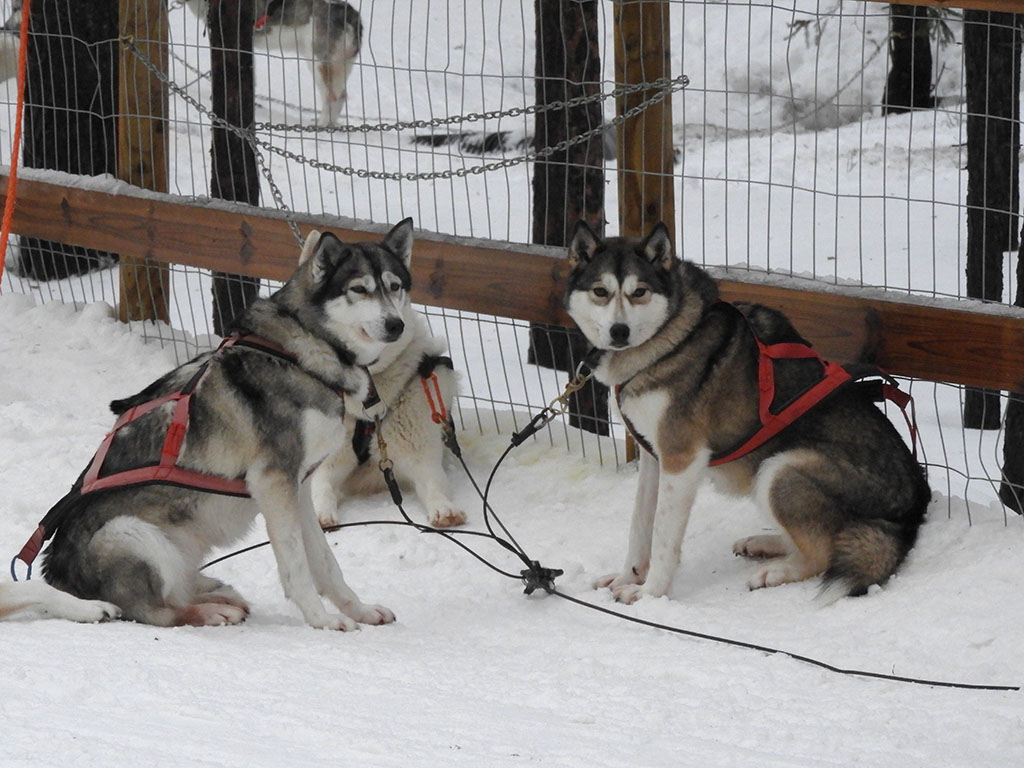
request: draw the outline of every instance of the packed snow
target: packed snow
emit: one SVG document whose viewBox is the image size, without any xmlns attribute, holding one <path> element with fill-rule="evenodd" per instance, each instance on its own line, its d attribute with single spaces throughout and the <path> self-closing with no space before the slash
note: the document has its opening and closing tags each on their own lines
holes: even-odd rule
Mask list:
<svg viewBox="0 0 1024 768">
<path fill-rule="evenodd" d="M 673 766 L 1024 766 L 1024 694 L 1018 691 L 964 690 L 839 674 L 792 658 L 638 625 L 540 592 L 525 596 L 522 583 L 495 572 L 447 540 L 397 525 L 367 525 L 328 533 L 347 579 L 362 598 L 394 609 L 398 623 L 344 634 L 309 629 L 282 592 L 270 548 L 256 549 L 210 567 L 251 602 L 252 616 L 239 627 L 161 629 L 121 621 L 92 626 L 26 618 L 0 624 L 0 765 L 279 766 L 283 765 L 644 767 Z M 878 99 L 885 76 L 885 6 L 860 5 L 851 19 L 826 8 L 824 26 L 788 40 L 789 24 L 818 5 L 802 0 L 796 5 L 674 4 L 674 60 L 695 85 L 675 104 L 681 175 L 679 238 L 685 257 L 732 269 L 750 266 L 840 284 L 884 286 L 934 297 L 962 296 L 962 211 L 948 216 L 964 195 L 957 54 L 945 48 L 939 91 L 947 109 L 887 119 L 850 105 Z M 914 383 L 935 499 L 917 545 L 896 577 L 863 598 L 818 603 L 816 581 L 751 592 L 744 585 L 754 565 L 731 555 L 733 540 L 772 527 L 749 502 L 702 489 L 683 546 L 683 563 L 667 596 L 623 607 L 590 583 L 623 564 L 636 469 L 599 453 L 559 423 L 510 453 L 493 479 L 489 502 L 530 558 L 565 572 L 554 583 L 564 595 L 635 618 L 805 656 L 845 669 L 967 684 L 1024 685 L 1022 519 L 1005 513 L 987 483 L 964 485 L 941 468 L 997 456 L 995 436 L 959 435 L 957 391 Z M 0 551 L 12 556 L 81 471 L 112 424 L 108 401 L 137 391 L 180 361 L 183 348 L 156 344 L 113 318 L 115 270 L 86 280 L 39 286 L 5 273 L 0 302 L 0 496 Z M 532 5 L 506 2 L 401 4 L 363 0 L 368 45 L 349 89 L 353 120 L 411 119 L 511 106 L 532 100 Z M 529 240 L 528 165 L 453 182 L 395 183 L 333 178 L 273 157 L 270 165 L 292 208 L 389 221 L 411 214 L 422 229 L 522 241 Z M 482 162 L 414 150 L 392 138 L 339 137 L 274 140 L 340 164 L 440 170 Z M 460 442 L 471 474 L 482 485 L 528 412 L 499 411 L 479 418 L 479 403 L 459 407 Z M 172 137 L 176 193 L 197 195 L 208 173 L 207 126 L 176 124 Z M 500 334 L 524 335 L 522 328 L 476 329 L 470 342 L 456 337 L 467 327 L 432 317 L 432 326 L 450 334 L 465 386 Z M 257 87 L 294 101 L 313 88 L 307 65 L 286 70 L 274 55 L 258 60 Z M 190 43 L 177 51 L 201 69 L 206 39 L 187 10 L 172 7 L 172 39 Z M 455 460 L 448 463 L 456 500 L 469 512 L 468 530 L 485 530 L 481 500 Z M 384 494 L 345 502 L 345 521 L 402 520 Z M 464 542 L 505 572 L 518 573 L 523 564 L 492 541 L 467 537 Z M 264 97 L 258 119 L 281 120 L 312 115 Z M 178 302 L 200 304 L 209 289 L 176 276 Z M 191 324 L 174 336 L 193 345 L 207 343 L 205 325 Z M 520 378 L 550 387 L 558 377 L 531 371 Z M 419 523 L 425 515 L 411 493 L 404 506 Z M 209 86 L 178 69 L 202 98 Z M 261 522 L 241 545 L 265 540 Z M 614 222 L 617 202 L 609 184 L 608 219 Z M 508 393 L 509 402 L 535 402 L 524 393 Z M 813 166 L 815 195 L 801 175 Z M 405 66 L 425 71 L 403 80 Z"/>
</svg>

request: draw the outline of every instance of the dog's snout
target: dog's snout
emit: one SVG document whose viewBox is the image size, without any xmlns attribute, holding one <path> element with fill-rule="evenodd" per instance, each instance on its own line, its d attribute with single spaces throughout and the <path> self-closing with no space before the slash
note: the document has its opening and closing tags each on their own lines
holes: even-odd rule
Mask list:
<svg viewBox="0 0 1024 768">
<path fill-rule="evenodd" d="M 385 320 L 384 327 L 387 341 L 390 342 L 396 341 L 403 333 L 405 326 L 404 321 L 399 317 L 390 317 Z"/>
<path fill-rule="evenodd" d="M 617 323 L 612 325 L 609 332 L 612 344 L 620 347 L 626 345 L 629 339 L 630 329 L 628 325 L 623 323 Z"/>
</svg>

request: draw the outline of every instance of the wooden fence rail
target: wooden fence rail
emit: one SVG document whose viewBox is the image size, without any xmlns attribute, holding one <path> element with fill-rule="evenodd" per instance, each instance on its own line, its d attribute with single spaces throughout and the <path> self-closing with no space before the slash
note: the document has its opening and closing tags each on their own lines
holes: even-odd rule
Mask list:
<svg viewBox="0 0 1024 768">
<path fill-rule="evenodd" d="M 728 279 L 720 281 L 726 299 L 754 301 L 782 309 L 826 356 L 840 361 L 871 360 L 899 375 L 1009 391 L 1024 391 L 1024 310 L 971 302 L 932 302 L 867 290 L 835 288 L 829 292 Z M 282 213 L 218 201 L 189 201 L 120 184 L 97 191 L 76 184 L 45 181 L 28 169 L 19 180 L 13 232 L 164 262 L 282 281 L 294 270 L 299 247 Z M 424 304 L 545 323 L 572 324 L 560 305 L 567 265 L 560 249 L 493 241 L 454 241 L 435 234 L 419 233 L 415 242 L 413 262 L 414 300 Z M 335 217 L 297 214 L 299 229 L 328 228 L 347 241 L 375 239 L 387 228 Z M 8 175 L 0 170 L 0 199 L 6 198 Z"/>
</svg>

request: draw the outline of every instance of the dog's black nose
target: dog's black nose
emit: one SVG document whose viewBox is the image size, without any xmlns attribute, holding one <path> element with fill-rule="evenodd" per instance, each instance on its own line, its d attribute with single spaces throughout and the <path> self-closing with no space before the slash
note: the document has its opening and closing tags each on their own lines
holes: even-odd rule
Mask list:
<svg viewBox="0 0 1024 768">
<path fill-rule="evenodd" d="M 629 326 L 623 323 L 615 323 L 610 329 L 610 335 L 611 341 L 614 346 L 621 347 L 626 345 L 628 341 L 630 333 L 630 329 Z"/>
<path fill-rule="evenodd" d="M 391 317 L 386 319 L 385 326 L 386 339 L 390 342 L 396 341 L 402 334 L 404 330 L 404 321 L 398 317 Z"/>
</svg>

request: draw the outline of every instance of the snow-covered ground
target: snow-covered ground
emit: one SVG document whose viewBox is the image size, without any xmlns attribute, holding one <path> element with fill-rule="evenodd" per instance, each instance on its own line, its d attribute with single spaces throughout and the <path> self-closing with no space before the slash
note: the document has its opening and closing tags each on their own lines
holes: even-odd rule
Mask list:
<svg viewBox="0 0 1024 768">
<path fill-rule="evenodd" d="M 239 627 L 204 629 L 19 621 L 0 624 L 0 766 L 106 766 L 115 761 L 167 765 L 564 766 L 1024 766 L 1024 699 L 1020 692 L 967 691 L 843 676 L 795 660 L 644 628 L 549 596 L 531 595 L 439 537 L 393 526 L 368 526 L 329 534 L 349 581 L 361 596 L 396 610 L 398 624 L 343 635 L 309 630 L 281 591 L 270 550 L 263 548 L 212 567 L 252 602 L 253 615 Z M 963 296 L 963 120 L 957 46 L 939 50 L 941 110 L 887 118 L 860 104 L 878 101 L 885 78 L 885 5 L 800 2 L 673 4 L 673 61 L 693 85 L 675 100 L 680 248 L 686 257 L 710 265 L 753 266 L 831 282 L 877 286 L 935 296 Z M 556 583 L 565 594 L 643 619 L 813 657 L 842 668 L 967 683 L 1024 684 L 1024 570 L 1020 566 L 1024 520 L 1004 514 L 988 482 L 960 478 L 997 472 L 998 438 L 959 430 L 959 390 L 916 382 L 913 386 L 936 499 L 915 550 L 895 579 L 865 597 L 819 606 L 814 582 L 749 593 L 744 586 L 751 565 L 731 555 L 732 540 L 769 527 L 748 502 L 702 491 L 684 544 L 683 565 L 667 597 L 622 608 L 588 585 L 621 565 L 636 474 L 617 446 L 595 445 L 558 425 L 511 453 L 494 481 L 490 502 L 531 557 L 566 572 Z M 116 271 L 40 286 L 5 274 L 0 299 L 0 551 L 13 555 L 87 462 L 111 424 L 106 402 L 136 391 L 175 364 L 180 348 L 162 347 L 112 320 Z M 362 0 L 368 40 L 350 87 L 349 122 L 422 119 L 530 104 L 533 99 L 532 3 Z M 269 164 L 291 207 L 388 222 L 411 214 L 422 229 L 519 241 L 529 240 L 529 165 L 455 179 L 379 181 L 312 169 L 274 155 Z M 536 406 L 557 395 L 558 377 L 526 365 L 522 326 L 432 314 L 432 327 L 448 336 L 473 397 Z M 416 147 L 391 133 L 295 138 L 274 130 L 269 140 L 320 161 L 364 169 L 422 173 L 479 165 L 482 158 Z M 312 70 L 273 54 L 257 58 L 258 120 L 290 122 L 311 118 Z M 466 398 L 460 405 L 460 437 L 469 467 L 482 483 L 524 415 Z M 171 128 L 174 193 L 203 195 L 208 174 L 208 127 L 175 96 Z M 174 80 L 205 102 L 209 85 L 182 62 L 204 70 L 206 40 L 190 12 L 171 6 Z M 176 336 L 202 343 L 207 286 L 192 272 L 175 272 Z M 388 497 L 350 500 L 349 520 L 399 519 Z M 470 513 L 469 528 L 482 528 L 481 501 L 453 462 L 455 496 Z M 469 541 L 506 571 L 522 567 L 498 546 Z M 528 119 L 507 119 L 476 128 L 529 131 Z M 615 184 L 608 184 L 608 220 L 616 220 Z M 786 38 L 814 10 L 822 19 Z"/>
<path fill-rule="evenodd" d="M 378 766 L 697 766 L 963 766 L 1024 764 L 1024 693 L 940 689 L 837 675 L 787 658 L 677 636 L 627 623 L 548 596 L 524 597 L 520 583 L 494 573 L 449 542 L 405 528 L 375 525 L 328 534 L 351 583 L 364 599 L 382 602 L 398 614 L 398 624 L 343 635 L 308 629 L 280 589 L 272 556 L 266 547 L 216 565 L 212 572 L 236 586 L 253 604 L 252 617 L 239 627 L 162 629 L 126 623 L 84 626 L 58 621 L 1 623 L 0 763 L 5 766 L 148 764 L 261 766 L 339 764 Z M 531 558 L 566 571 L 555 583 L 566 594 L 644 619 L 789 651 L 850 669 L 973 683 L 1024 684 L 1021 546 L 1024 523 L 994 505 L 972 505 L 973 525 L 967 525 L 961 500 L 939 498 L 904 569 L 889 584 L 865 597 L 820 607 L 813 582 L 748 593 L 744 583 L 753 566 L 731 555 L 732 540 L 768 527 L 747 502 L 702 494 L 684 545 L 684 563 L 667 597 L 622 608 L 589 587 L 591 580 L 620 566 L 636 472 L 569 453 L 557 444 L 539 438 L 512 452 L 492 485 L 491 504 Z M 173 355 L 115 322 L 107 305 L 93 304 L 78 312 L 56 302 L 37 307 L 27 296 L 0 295 L 0 452 L 1 548 L 12 556 L 89 459 L 111 423 L 106 402 L 137 390 L 173 364 Z M 511 426 L 504 418 L 498 428 L 466 429 L 460 436 L 469 466 L 480 483 L 507 444 Z M 347 520 L 400 519 L 385 495 L 349 502 Z M 470 513 L 470 528 L 482 530 L 480 503 L 460 468 L 452 466 L 457 499 Z M 486 558 L 515 573 L 522 565 L 497 546 L 470 541 Z M 423 512 L 412 498 L 405 507 L 421 520 Z"/>
</svg>

